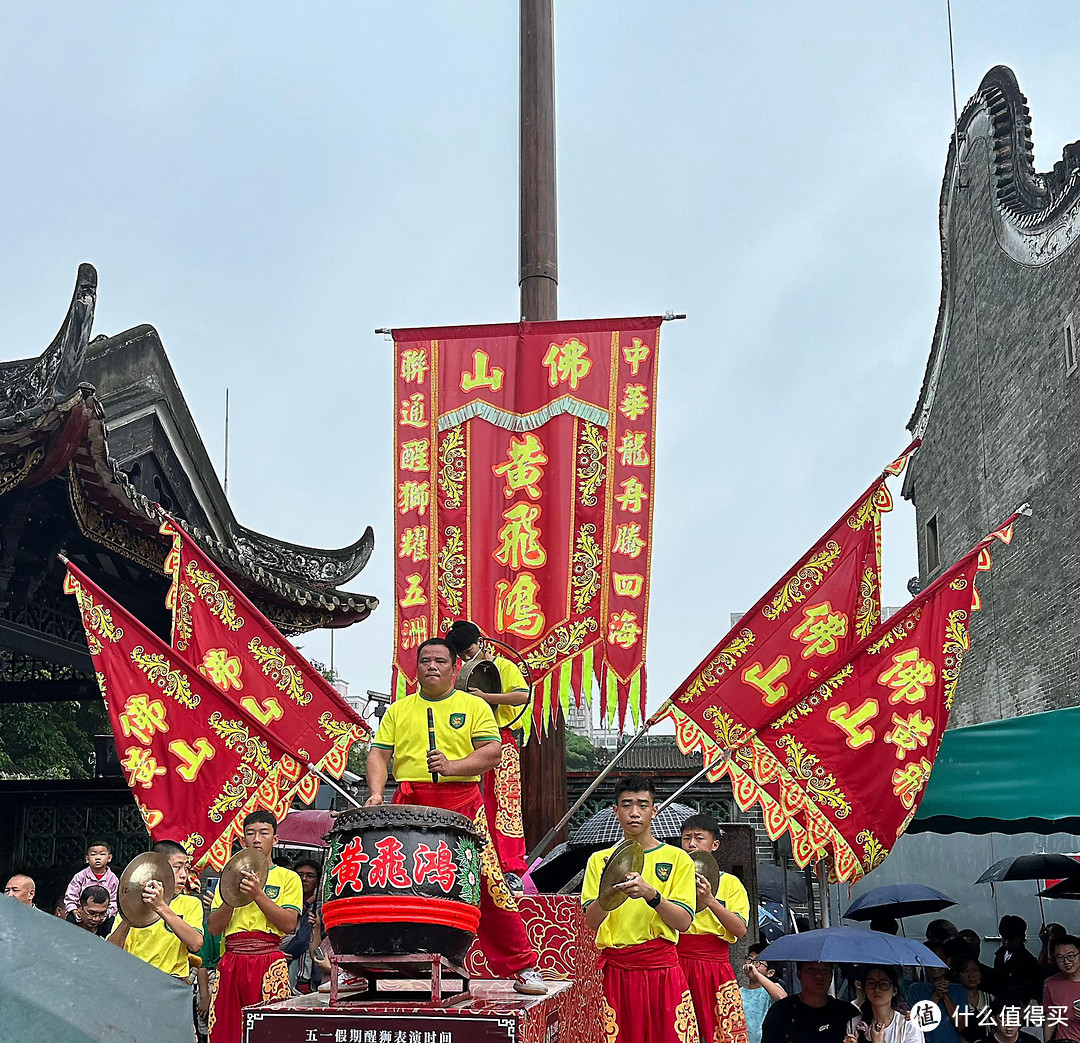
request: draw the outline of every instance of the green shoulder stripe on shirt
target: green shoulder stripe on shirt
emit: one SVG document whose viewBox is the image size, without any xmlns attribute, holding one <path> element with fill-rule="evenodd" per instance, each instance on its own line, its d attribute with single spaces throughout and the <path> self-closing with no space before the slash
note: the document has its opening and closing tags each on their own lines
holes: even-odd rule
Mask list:
<svg viewBox="0 0 1080 1043">
<path fill-rule="evenodd" d="M 279 908 L 284 909 L 289 909 L 300 913 L 301 911 L 300 909 L 294 906 L 287 904 L 279 906 Z"/>
<path fill-rule="evenodd" d="M 586 899 L 588 900 L 583 900 L 582 904 L 583 908 L 587 908 L 591 904 L 593 903 L 594 899 Z"/>
<path fill-rule="evenodd" d="M 501 742 L 501 737 L 498 735 L 483 735 L 473 737 L 473 745 L 484 742 L 497 741 Z"/>
<path fill-rule="evenodd" d="M 371 745 L 378 748 L 382 749 L 393 750 L 394 748 L 393 744 L 389 744 L 374 742 L 372 742 Z"/>
<path fill-rule="evenodd" d="M 692 917 L 696 916 L 695 911 L 684 903 L 673 899 L 668 899 L 671 903 L 679 906 L 684 909 L 691 914 Z"/>
</svg>

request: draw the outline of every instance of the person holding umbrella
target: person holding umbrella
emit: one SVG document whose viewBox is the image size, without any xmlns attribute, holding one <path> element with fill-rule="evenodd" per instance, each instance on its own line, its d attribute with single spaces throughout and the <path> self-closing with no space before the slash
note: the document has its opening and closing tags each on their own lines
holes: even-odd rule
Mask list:
<svg viewBox="0 0 1080 1043">
<path fill-rule="evenodd" d="M 801 991 L 777 1002 L 769 1009 L 762 1024 L 761 1043 L 856 1043 L 857 1037 L 849 1028 L 850 1023 L 861 1014 L 854 1005 L 837 999 L 829 994 L 833 976 L 833 964 L 824 962 L 806 961 L 797 964 L 797 975 L 802 987 Z"/>
<path fill-rule="evenodd" d="M 872 966 L 864 969 L 858 977 L 859 984 L 866 998 L 861 1008 L 862 1017 L 857 1031 L 863 1040 L 872 1043 L 924 1043 L 925 1038 L 922 1032 L 910 1018 L 900 996 L 899 978 L 896 967 L 890 966 Z"/>
</svg>

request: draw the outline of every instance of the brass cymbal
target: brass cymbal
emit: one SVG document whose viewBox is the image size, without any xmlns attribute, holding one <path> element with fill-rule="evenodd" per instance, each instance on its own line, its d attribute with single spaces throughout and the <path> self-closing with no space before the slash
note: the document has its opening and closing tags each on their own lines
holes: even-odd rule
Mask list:
<svg viewBox="0 0 1080 1043">
<path fill-rule="evenodd" d="M 261 850 L 254 848 L 245 848 L 235 854 L 222 869 L 218 886 L 223 903 L 237 909 L 250 904 L 254 899 L 239 891 L 244 870 L 255 872 L 264 886 L 269 875 L 270 865 L 268 860 Z"/>
<path fill-rule="evenodd" d="M 488 694 L 500 694 L 502 690 L 502 680 L 496 665 L 491 659 L 476 659 L 465 665 L 459 672 L 455 681 L 455 688 L 464 691 L 474 688 Z"/>
<path fill-rule="evenodd" d="M 715 897 L 720 878 L 720 870 L 714 855 L 710 852 L 698 850 L 690 853 L 690 857 L 695 864 L 695 871 L 708 881 L 712 892 Z M 699 912 L 706 906 L 703 897 L 698 896 L 695 910 Z"/>
<path fill-rule="evenodd" d="M 117 899 L 119 907 L 125 919 L 134 927 L 147 927 L 159 920 L 160 916 L 143 901 L 143 889 L 152 880 L 157 880 L 162 884 L 165 901 L 171 901 L 175 890 L 175 877 L 167 855 L 150 851 L 142 853 L 129 862 L 120 878 Z"/>
<path fill-rule="evenodd" d="M 615 889 L 615 885 L 624 882 L 630 873 L 641 873 L 644 866 L 644 849 L 635 841 L 625 840 L 614 849 L 607 861 L 601 876 L 597 901 L 601 908 L 609 912 L 619 907 L 628 897 L 626 893 Z"/>
</svg>

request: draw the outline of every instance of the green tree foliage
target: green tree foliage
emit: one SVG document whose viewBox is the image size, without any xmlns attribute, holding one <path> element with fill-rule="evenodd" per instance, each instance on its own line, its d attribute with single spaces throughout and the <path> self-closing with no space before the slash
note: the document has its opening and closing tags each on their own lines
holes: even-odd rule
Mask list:
<svg viewBox="0 0 1080 1043">
<path fill-rule="evenodd" d="M 597 750 L 586 736 L 567 730 L 566 735 L 566 756 L 567 770 L 574 771 L 581 771 L 592 770 L 598 768 L 597 757 Z"/>
<path fill-rule="evenodd" d="M 93 735 L 110 733 L 107 713 L 102 701 L 80 702 L 14 704 L 0 707 L 0 775 L 47 779 L 77 779 L 90 777 L 88 759 L 94 748 Z"/>
</svg>

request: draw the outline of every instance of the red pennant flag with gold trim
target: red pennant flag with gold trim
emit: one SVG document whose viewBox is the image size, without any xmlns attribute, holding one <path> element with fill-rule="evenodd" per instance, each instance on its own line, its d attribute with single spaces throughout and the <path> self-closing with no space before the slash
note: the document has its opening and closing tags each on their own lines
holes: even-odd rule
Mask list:
<svg viewBox="0 0 1080 1043">
<path fill-rule="evenodd" d="M 875 628 L 836 671 L 818 686 L 810 684 L 776 707 L 768 721 L 751 723 L 732 704 L 716 705 L 707 716 L 708 732 L 698 731 L 708 758 L 715 766 L 710 778 L 729 777 L 740 808 L 760 805 L 770 837 L 791 834 L 794 858 L 802 866 L 831 852 L 834 878 L 853 882 L 881 863 L 916 813 L 946 727 L 969 638 L 970 615 L 981 606 L 975 578 L 993 565 L 989 546 L 995 541 L 1012 542 L 1014 514 L 898 613 Z"/>
<path fill-rule="evenodd" d="M 165 568 L 173 578 L 166 603 L 173 613 L 172 645 L 232 702 L 238 704 L 259 723 L 261 732 L 272 736 L 334 778 L 341 778 L 353 742 L 371 737 L 369 728 L 328 681 L 294 647 L 173 520 L 167 520 L 160 531 L 174 540 Z"/>
<path fill-rule="evenodd" d="M 69 562 L 64 591 L 76 597 L 100 688 L 106 704 L 123 771 L 152 839 L 177 839 L 191 851 L 196 868 L 208 863 L 220 868 L 229 859 L 232 841 L 242 835 L 243 818 L 261 807 L 283 818 L 296 795 L 311 803 L 319 782 L 295 756 L 179 655 Z"/>
<path fill-rule="evenodd" d="M 880 621 L 880 517 L 893 508 L 886 479 L 902 472 L 917 441 L 889 466 L 786 575 L 748 611 L 670 698 L 679 742 L 685 753 L 702 746 L 696 729 L 712 734 L 712 718 L 719 706 L 731 710 L 752 729 L 764 725 L 802 689 L 829 676 Z"/>
</svg>

